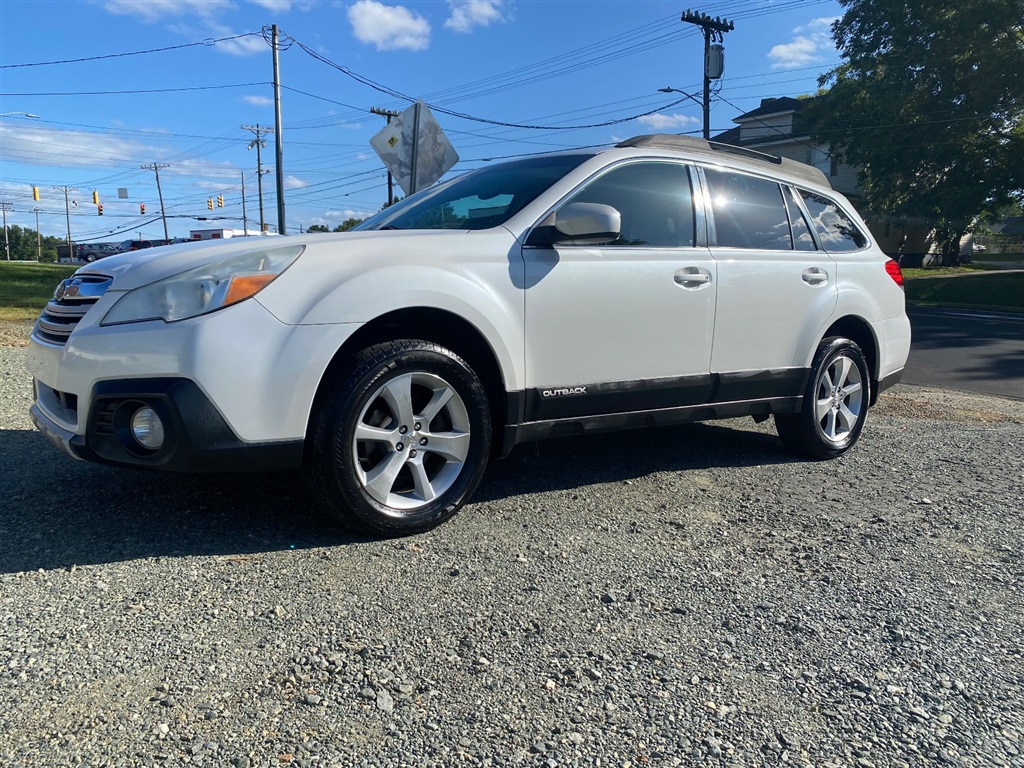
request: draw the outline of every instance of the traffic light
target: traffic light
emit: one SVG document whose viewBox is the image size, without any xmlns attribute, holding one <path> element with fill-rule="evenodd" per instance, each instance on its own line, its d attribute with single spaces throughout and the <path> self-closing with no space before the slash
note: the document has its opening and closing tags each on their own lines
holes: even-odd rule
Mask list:
<svg viewBox="0 0 1024 768">
<path fill-rule="evenodd" d="M 139 204 L 140 211 L 140 215 L 144 215 L 145 213 L 145 206 L 144 202 Z"/>
<path fill-rule="evenodd" d="M 208 198 L 207 205 L 208 209 L 213 210 L 214 206 L 213 199 L 212 197 Z"/>
<path fill-rule="evenodd" d="M 224 200 L 223 195 L 218 195 L 217 200 L 217 206 L 220 207 L 224 207 Z"/>
<path fill-rule="evenodd" d="M 40 198 L 39 194 L 39 190 L 38 186 L 34 186 L 32 187 L 33 195 L 33 200 L 38 202 Z"/>
<path fill-rule="evenodd" d="M 98 215 L 102 216 L 103 214 L 103 205 L 98 203 L 97 208 Z"/>
<path fill-rule="evenodd" d="M 99 205 L 99 198 L 98 191 L 94 190 L 93 189 L 92 196 L 92 200 L 93 204 L 98 205 Z"/>
</svg>

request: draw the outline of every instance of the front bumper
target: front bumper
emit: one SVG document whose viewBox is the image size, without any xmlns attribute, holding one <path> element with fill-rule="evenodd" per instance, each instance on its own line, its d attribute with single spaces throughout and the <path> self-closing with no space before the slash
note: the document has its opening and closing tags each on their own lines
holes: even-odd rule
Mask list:
<svg viewBox="0 0 1024 768">
<path fill-rule="evenodd" d="M 131 465 L 178 472 L 226 472 L 295 469 L 302 464 L 303 440 L 288 440 L 258 443 L 242 441 L 234 433 L 210 400 L 194 382 L 182 378 L 164 377 L 100 382 L 93 390 L 89 412 L 85 417 L 85 434 L 76 434 L 62 427 L 46 415 L 36 403 L 29 412 L 35 425 L 49 441 L 74 458 L 115 465 Z M 162 447 L 154 450 L 145 448 L 134 439 L 130 427 L 131 416 L 141 407 L 151 408 L 157 413 L 164 428 L 165 437 Z"/>
<path fill-rule="evenodd" d="M 287 469 L 299 466 L 313 400 L 327 367 L 356 324 L 292 326 L 280 322 L 253 299 L 208 315 L 175 323 L 152 321 L 105 327 L 98 322 L 116 297 L 107 292 L 85 315 L 62 346 L 33 332 L 26 363 L 36 385 L 32 417 L 40 431 L 67 453 L 77 458 L 105 463 L 139 465 L 174 471 L 209 471 Z M 168 441 L 156 452 L 145 450 L 130 434 L 130 416 L 143 404 L 154 409 L 163 423 Z"/>
</svg>

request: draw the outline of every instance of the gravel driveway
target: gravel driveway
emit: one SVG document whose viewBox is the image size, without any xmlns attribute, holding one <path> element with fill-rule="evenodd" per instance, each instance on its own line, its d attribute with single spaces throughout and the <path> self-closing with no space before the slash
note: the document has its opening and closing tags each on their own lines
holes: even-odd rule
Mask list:
<svg viewBox="0 0 1024 768">
<path fill-rule="evenodd" d="M 0 358 L 0 766 L 541 766 L 808 765 L 821 766 L 1024 766 L 1024 525 L 1024 403 L 898 386 L 873 413 L 858 449 L 838 462 L 796 461 L 783 451 L 770 425 L 743 420 L 522 446 L 509 459 L 492 465 L 472 505 L 436 532 L 399 541 L 355 538 L 319 524 L 295 475 L 177 477 L 75 463 L 51 449 L 29 424 L 24 349 L 5 346 Z"/>
</svg>

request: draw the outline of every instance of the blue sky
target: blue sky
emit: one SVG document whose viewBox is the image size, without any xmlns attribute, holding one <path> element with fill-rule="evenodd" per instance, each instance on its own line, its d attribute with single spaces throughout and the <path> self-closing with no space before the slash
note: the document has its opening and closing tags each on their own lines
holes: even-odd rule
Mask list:
<svg viewBox="0 0 1024 768">
<path fill-rule="evenodd" d="M 841 13 L 834 1 L 742 0 L 696 4 L 657 1 L 399 0 L 0 0 L 0 113 L 33 113 L 0 117 L 0 199 L 9 203 L 8 223 L 35 228 L 35 206 L 44 235 L 65 235 L 65 195 L 54 186 L 72 186 L 71 230 L 75 242 L 163 236 L 154 174 L 143 164 L 166 163 L 160 177 L 171 237 L 188 235 L 189 230 L 213 226 L 242 227 L 242 174 L 250 227 L 258 218 L 256 151 L 246 149 L 254 135 L 241 125 L 274 126 L 271 50 L 261 31 L 276 23 L 282 32 L 281 69 L 285 193 L 288 232 L 375 213 L 386 199 L 385 170 L 367 142 L 385 123 L 368 108 L 404 109 L 410 96 L 462 116 L 434 113 L 462 158 L 452 173 L 478 167 L 494 158 L 606 143 L 650 132 L 700 132 L 700 106 L 657 89 L 669 86 L 701 95 L 702 39 L 697 28 L 678 20 L 687 7 L 734 20 L 735 30 L 725 35 L 726 68 L 711 113 L 712 132 L 732 127 L 732 117 L 757 107 L 761 98 L 814 92 L 817 76 L 839 61 L 829 36 L 829 23 Z M 265 221 L 277 225 L 273 135 L 262 154 Z M 223 195 L 225 207 L 208 211 L 207 198 Z M 581 127 L 654 112 L 648 116 L 601 127 Z M 98 217 L 91 191 L 97 190 L 105 212 Z M 32 185 L 40 187 L 41 201 L 32 201 Z M 549 129 L 510 127 L 494 123 L 543 126 Z M 118 200 L 118 188 L 128 189 L 128 200 Z M 195 218 L 209 215 L 223 218 L 205 223 Z"/>
</svg>

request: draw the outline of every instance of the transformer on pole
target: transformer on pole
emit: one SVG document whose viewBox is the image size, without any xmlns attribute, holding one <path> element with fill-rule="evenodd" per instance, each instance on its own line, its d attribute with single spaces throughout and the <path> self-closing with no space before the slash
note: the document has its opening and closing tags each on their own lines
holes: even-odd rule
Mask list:
<svg viewBox="0 0 1024 768">
<path fill-rule="evenodd" d="M 701 27 L 704 38 L 703 118 L 703 138 L 710 139 L 710 81 L 721 77 L 724 70 L 724 46 L 722 45 L 724 33 L 735 30 L 733 22 L 720 17 L 711 17 L 701 12 L 695 12 L 688 9 L 681 15 L 681 21 Z"/>
</svg>

